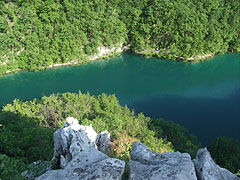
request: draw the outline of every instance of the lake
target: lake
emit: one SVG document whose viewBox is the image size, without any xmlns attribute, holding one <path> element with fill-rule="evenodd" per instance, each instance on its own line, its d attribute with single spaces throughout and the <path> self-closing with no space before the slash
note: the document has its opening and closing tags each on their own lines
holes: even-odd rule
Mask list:
<svg viewBox="0 0 240 180">
<path fill-rule="evenodd" d="M 217 136 L 231 136 L 240 139 L 240 54 L 236 53 L 221 55 L 217 56 L 210 60 L 199 63 L 189 63 L 177 62 L 152 58 L 146 58 L 128 53 L 123 53 L 122 55 L 108 60 L 96 61 L 83 65 L 51 69 L 39 72 L 22 72 L 0 77 L 0 106 L 10 103 L 14 98 L 18 98 L 22 100 L 29 100 L 54 93 L 69 92 L 88 91 L 93 95 L 104 93 L 116 95 L 121 105 L 127 104 L 129 108 L 134 108 L 136 112 L 142 112 L 147 116 L 154 118 L 163 118 L 167 120 L 176 122 L 182 125 L 199 138 L 203 144 L 207 144 Z"/>
</svg>

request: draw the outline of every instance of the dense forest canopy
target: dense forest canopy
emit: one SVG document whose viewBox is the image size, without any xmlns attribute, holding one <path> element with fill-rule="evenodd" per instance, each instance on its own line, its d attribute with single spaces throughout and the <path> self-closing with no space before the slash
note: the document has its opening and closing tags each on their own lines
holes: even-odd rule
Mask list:
<svg viewBox="0 0 240 180">
<path fill-rule="evenodd" d="M 19 69 L 36 70 L 43 69 L 50 65 L 58 63 L 74 62 L 81 63 L 86 60 L 91 55 L 96 54 L 100 46 L 111 47 L 123 44 L 129 46 L 131 51 L 150 56 L 154 55 L 162 58 L 190 60 L 202 58 L 206 55 L 213 55 L 218 53 L 233 52 L 240 52 L 240 0 L 141 0 L 36 0 L 1 0 L 0 5 L 0 74 L 9 70 Z"/>
</svg>

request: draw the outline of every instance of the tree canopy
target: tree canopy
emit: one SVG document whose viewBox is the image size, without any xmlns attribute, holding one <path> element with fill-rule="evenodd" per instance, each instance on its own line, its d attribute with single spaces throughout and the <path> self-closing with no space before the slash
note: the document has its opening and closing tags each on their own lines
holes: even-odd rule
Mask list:
<svg viewBox="0 0 240 180">
<path fill-rule="evenodd" d="M 98 0 L 94 1 L 88 0 L 20 0 L 2 0 L 0 4 L 0 72 L 16 69 L 38 70 L 43 69 L 53 64 L 59 63 L 74 62 L 81 63 L 87 60 L 89 56 L 97 53 L 100 46 L 111 47 L 124 43 L 129 46 L 131 51 L 142 54 L 175 60 L 176 59 L 186 60 L 190 58 L 191 60 L 202 58 L 207 54 L 213 55 L 219 53 L 240 51 L 240 4 L 238 0 L 160 0 Z"/>
</svg>

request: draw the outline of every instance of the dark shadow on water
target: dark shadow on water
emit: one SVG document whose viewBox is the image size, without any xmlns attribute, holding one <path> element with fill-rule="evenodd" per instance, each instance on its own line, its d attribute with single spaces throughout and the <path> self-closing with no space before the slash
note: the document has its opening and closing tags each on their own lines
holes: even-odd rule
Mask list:
<svg viewBox="0 0 240 180">
<path fill-rule="evenodd" d="M 226 99 L 204 98 L 187 98 L 180 96 L 167 96 L 145 99 L 137 101 L 130 105 L 130 108 L 134 108 L 136 112 L 143 112 L 146 116 L 150 116 L 152 118 L 157 118 L 161 117 L 168 120 L 178 123 L 182 125 L 199 138 L 200 142 L 204 145 L 206 145 L 212 141 L 216 136 L 231 136 L 240 140 L 240 129 L 239 131 L 240 123 L 240 103 L 239 92 Z"/>
</svg>

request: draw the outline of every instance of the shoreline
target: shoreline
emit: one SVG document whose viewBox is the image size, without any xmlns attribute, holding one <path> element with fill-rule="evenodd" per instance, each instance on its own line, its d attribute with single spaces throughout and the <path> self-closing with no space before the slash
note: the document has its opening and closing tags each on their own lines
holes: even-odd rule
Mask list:
<svg viewBox="0 0 240 180">
<path fill-rule="evenodd" d="M 205 54 L 197 55 L 185 58 L 181 56 L 178 56 L 176 55 L 172 57 L 177 58 L 175 60 L 184 62 L 195 63 L 201 62 L 205 60 L 211 59 L 212 58 L 216 55 L 218 54 L 211 53 L 207 53 Z M 166 59 L 165 58 L 161 58 L 161 55 L 165 55 L 167 56 L 169 54 L 163 53 L 161 54 L 160 51 L 161 50 L 145 50 L 143 51 L 135 52 L 136 54 L 146 56 L 150 56 L 148 55 L 162 59 Z M 170 57 L 169 60 L 171 60 Z"/>
<path fill-rule="evenodd" d="M 106 47 L 102 46 L 98 47 L 99 53 L 91 56 L 86 56 L 86 59 L 82 60 L 83 61 L 75 60 L 69 62 L 63 63 L 58 63 L 47 66 L 42 69 L 41 69 L 38 71 L 54 68 L 67 66 L 71 66 L 85 64 L 92 61 L 95 61 L 109 58 L 110 57 L 117 55 L 123 52 L 126 48 L 127 47 L 122 46 L 122 42 L 120 45 L 115 46 L 111 48 Z M 2 76 L 11 74 L 16 73 L 21 71 L 25 71 L 24 69 L 16 68 L 18 69 L 11 70 L 7 70 L 5 73 L 1 74 L 0 73 L 0 77 Z"/>
<path fill-rule="evenodd" d="M 110 57 L 112 57 L 120 54 L 120 53 L 128 51 L 131 48 L 128 46 L 121 46 L 123 45 L 122 43 L 110 48 L 102 46 L 97 49 L 99 50 L 98 54 L 97 54 L 90 56 L 86 56 L 86 59 L 81 60 L 83 61 L 75 60 L 64 63 L 58 63 L 50 65 L 47 66 L 42 69 L 36 70 L 39 71 L 54 68 L 62 67 L 67 66 L 73 66 L 85 64 L 89 62 L 94 61 L 105 59 L 107 59 Z M 196 63 L 204 61 L 214 57 L 216 54 L 211 53 L 207 53 L 209 54 L 197 55 L 194 57 L 189 57 L 186 62 L 191 63 Z M 2 76 L 11 74 L 26 70 L 18 68 L 13 70 L 8 70 L 4 73 L 0 75 L 0 77 Z M 146 50 L 145 52 L 132 52 L 137 55 L 147 56 Z M 180 62 L 181 61 L 184 62 L 183 59 L 185 58 L 181 57 L 175 57 L 178 58 Z M 161 58 L 157 56 L 157 51 L 155 51 L 154 55 L 151 56 L 159 58 Z"/>
</svg>

